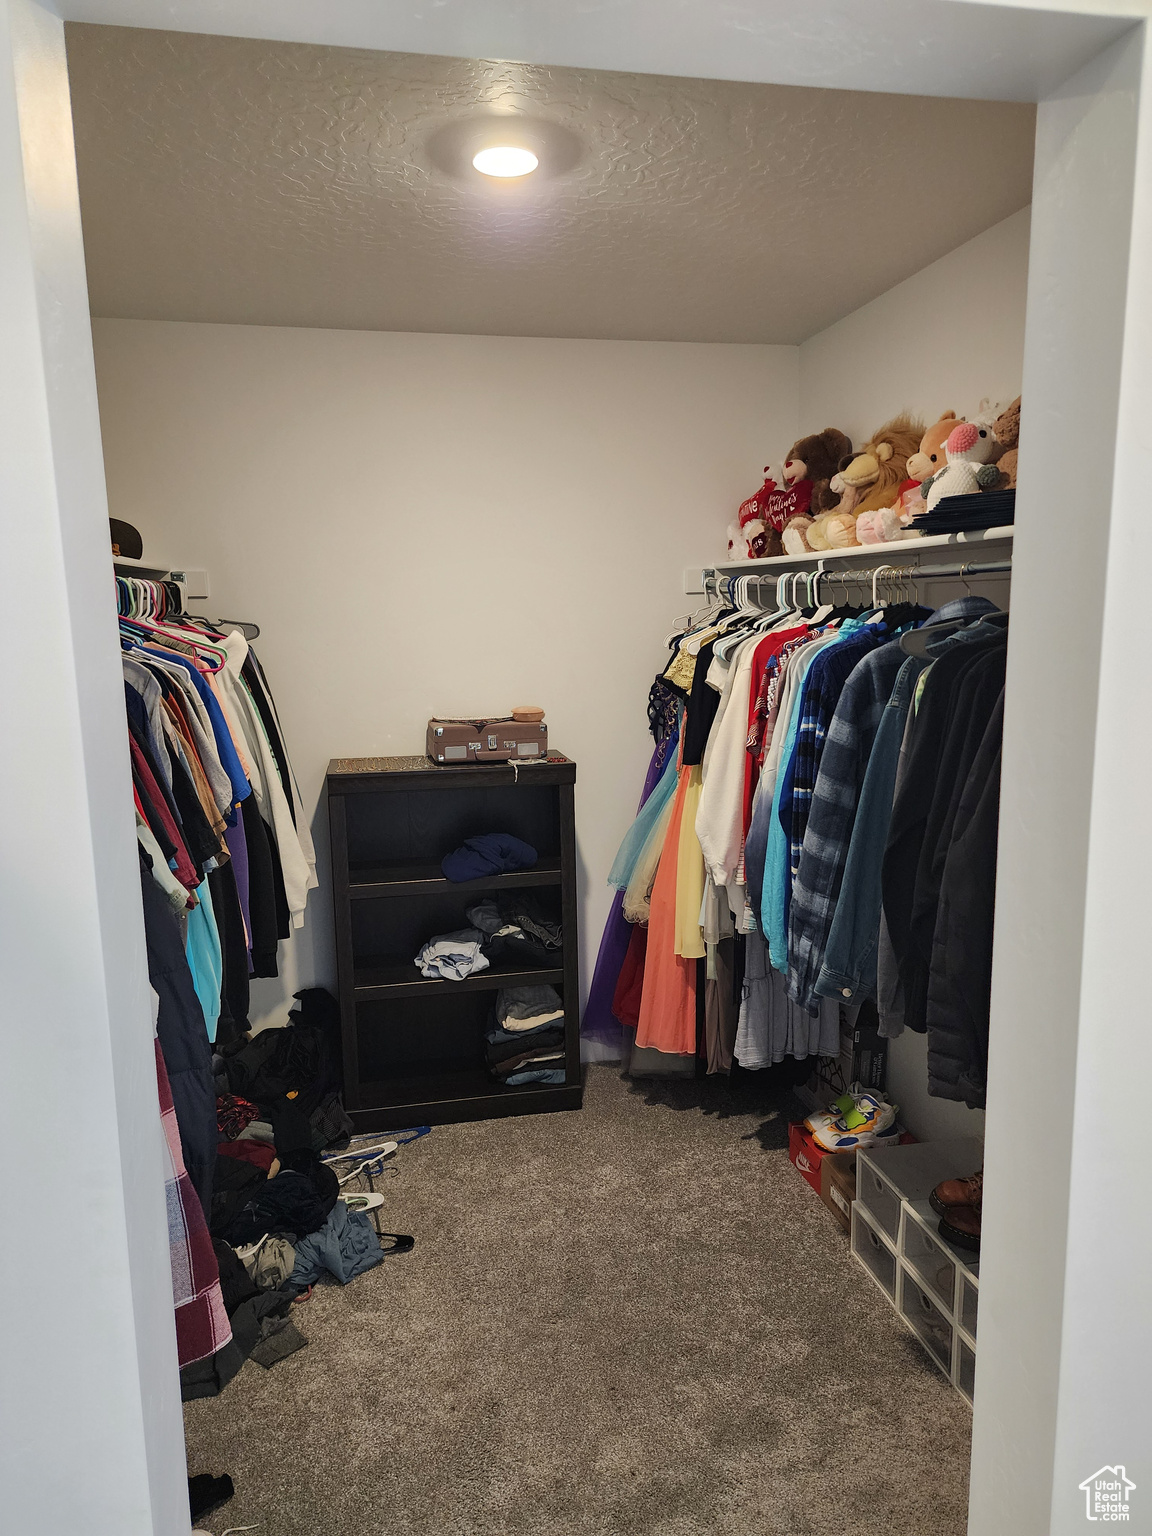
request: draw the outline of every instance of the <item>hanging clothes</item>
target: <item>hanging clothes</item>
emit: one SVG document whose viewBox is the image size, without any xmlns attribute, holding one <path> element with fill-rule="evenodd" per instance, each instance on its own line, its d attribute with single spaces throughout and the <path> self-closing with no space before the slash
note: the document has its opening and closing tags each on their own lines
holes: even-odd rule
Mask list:
<svg viewBox="0 0 1152 1536">
<path fill-rule="evenodd" d="M 898 641 L 875 645 L 845 676 L 836 694 L 802 835 L 793 841 L 796 855 L 789 920 L 788 963 L 788 996 L 805 1007 L 817 1008 L 821 996 L 835 995 L 819 986 L 828 937 L 837 907 L 857 810 L 879 727 L 907 658 Z M 928 627 L 976 617 L 994 609 L 988 599 L 967 597 L 945 605 L 935 613 L 922 615 Z"/>
<path fill-rule="evenodd" d="M 1007 617 L 984 598 L 964 597 L 935 611 L 902 603 L 866 612 L 824 609 L 811 617 L 788 610 L 766 615 L 750 600 L 739 578 L 735 597 L 668 641 L 674 655 L 652 690 L 671 689 L 683 711 L 678 759 L 650 773 L 640 810 L 613 866 L 614 901 L 594 983 L 620 1030 L 630 1070 L 652 1070 L 652 1059 L 693 1067 L 698 1049 L 708 1071 L 764 1070 L 785 1060 L 839 1054 L 843 1009 L 876 998 L 883 1036 L 906 1026 L 929 1031 L 930 1092 L 975 1103 L 983 1093 L 991 946 L 991 907 Z M 901 638 L 923 628 L 914 647 Z"/>
<path fill-rule="evenodd" d="M 638 838 L 633 835 L 635 827 L 669 766 L 674 770 L 669 784 L 675 785 L 674 767 L 678 738 L 678 725 L 654 745 L 637 811 L 637 820 L 627 834 L 611 870 L 608 883 L 616 888 L 605 925 L 581 1024 L 582 1036 L 609 1048 L 622 1048 L 622 1025 L 613 1008 L 613 998 L 625 961 L 633 927 L 623 916 L 624 891 L 650 827 Z"/>
<path fill-rule="evenodd" d="M 639 1048 L 652 1048 L 669 1054 L 692 1055 L 696 1047 L 696 999 L 697 971 L 695 958 L 686 958 L 676 953 L 678 877 L 682 824 L 692 768 L 682 770 L 652 891 L 641 1003 L 635 1042 Z"/>
<path fill-rule="evenodd" d="M 126 706 L 139 839 L 154 877 L 174 911 L 184 912 L 186 952 L 210 1039 L 226 1044 L 248 1030 L 248 977 L 277 975 L 277 943 L 302 921 L 308 890 L 316 885 L 314 849 L 268 682 L 246 640 L 237 630 L 226 634 L 180 612 L 177 585 L 117 578 Z"/>
<path fill-rule="evenodd" d="M 178 920 L 154 877 L 146 854 L 141 851 L 141 884 L 149 981 L 159 1000 L 156 1026 L 180 1136 L 184 1166 L 208 1219 L 217 1143 L 216 1096 L 210 1047 L 202 1007 L 193 983 Z"/>
<path fill-rule="evenodd" d="M 221 1291 L 219 1269 L 204 1213 L 184 1166 L 181 1141 L 163 1054 L 158 1041 L 155 1045 L 155 1064 L 166 1159 L 165 1188 L 170 1260 L 179 1368 L 210 1358 L 230 1342 L 232 1332 Z"/>
<path fill-rule="evenodd" d="M 1001 689 L 960 795 L 940 883 L 926 1011 L 929 1092 L 936 1096 L 960 1100 L 972 1107 L 984 1107 L 986 1090 L 1001 757 L 1005 692 Z"/>
</svg>

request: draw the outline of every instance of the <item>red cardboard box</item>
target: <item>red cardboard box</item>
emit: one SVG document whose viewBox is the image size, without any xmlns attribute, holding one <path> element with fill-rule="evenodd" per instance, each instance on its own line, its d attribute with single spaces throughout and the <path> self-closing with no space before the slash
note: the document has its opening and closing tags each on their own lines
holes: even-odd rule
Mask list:
<svg viewBox="0 0 1152 1536">
<path fill-rule="evenodd" d="M 834 1155 L 818 1147 L 815 1143 L 811 1134 L 802 1123 L 792 1123 L 789 1128 L 789 1156 L 792 1163 L 815 1191 L 820 1195 L 821 1187 L 820 1165 L 826 1157 Z"/>
<path fill-rule="evenodd" d="M 801 1121 L 789 1125 L 789 1158 L 817 1194 L 822 1195 L 821 1165 L 826 1157 L 854 1157 L 856 1153 L 833 1153 L 820 1148 Z M 900 1145 L 915 1142 L 916 1138 L 904 1131 L 897 1139 Z"/>
</svg>

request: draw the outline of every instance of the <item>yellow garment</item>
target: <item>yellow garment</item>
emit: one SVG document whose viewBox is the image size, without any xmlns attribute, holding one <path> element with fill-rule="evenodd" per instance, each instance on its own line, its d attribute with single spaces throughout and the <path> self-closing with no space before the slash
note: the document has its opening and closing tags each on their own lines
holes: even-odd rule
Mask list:
<svg viewBox="0 0 1152 1536">
<path fill-rule="evenodd" d="M 623 914 L 629 923 L 647 925 L 649 921 L 651 896 L 676 798 L 672 796 L 654 824 L 638 857 L 623 899 Z"/>
<path fill-rule="evenodd" d="M 663 675 L 666 680 L 686 693 L 690 692 L 694 676 L 697 657 L 680 647 Z"/>
<path fill-rule="evenodd" d="M 704 861 L 702 849 L 696 834 L 696 815 L 702 788 L 702 770 L 700 764 L 687 768 L 688 781 L 681 822 L 677 863 L 675 935 L 674 952 L 686 960 L 705 957 L 706 950 L 700 926 L 700 915 L 704 886 Z"/>
</svg>

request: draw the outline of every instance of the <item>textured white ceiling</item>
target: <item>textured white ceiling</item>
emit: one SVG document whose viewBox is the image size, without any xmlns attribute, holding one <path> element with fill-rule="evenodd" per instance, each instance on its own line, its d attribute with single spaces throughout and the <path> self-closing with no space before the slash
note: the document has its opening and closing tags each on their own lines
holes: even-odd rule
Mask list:
<svg viewBox="0 0 1152 1536">
<path fill-rule="evenodd" d="M 1027 203 L 1030 193 L 1034 108 L 1024 105 L 684 79 L 387 53 L 73 24 L 68 44 L 92 311 L 101 316 L 462 333 L 797 343 Z M 494 111 L 538 119 L 579 140 L 580 160 L 562 173 L 504 185 L 449 171 L 435 147 L 459 120 Z"/>
</svg>

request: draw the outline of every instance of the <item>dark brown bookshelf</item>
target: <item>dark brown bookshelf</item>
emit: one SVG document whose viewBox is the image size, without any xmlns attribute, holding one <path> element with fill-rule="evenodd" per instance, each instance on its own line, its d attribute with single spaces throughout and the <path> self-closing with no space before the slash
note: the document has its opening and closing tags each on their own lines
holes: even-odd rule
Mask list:
<svg viewBox="0 0 1152 1536">
<path fill-rule="evenodd" d="M 575 763 L 558 753 L 539 763 L 441 767 L 424 758 L 334 759 L 327 775 L 346 1106 L 359 1131 L 368 1131 L 579 1107 L 581 1102 L 574 806 Z M 533 886 L 563 924 L 564 944 L 552 968 L 530 968 L 499 961 L 462 981 L 424 978 L 412 958 L 429 937 L 466 926 L 465 908 L 482 895 Z M 564 1005 L 564 1084 L 503 1086 L 488 1075 L 482 1048 L 499 987 L 546 984 L 556 985 Z M 539 861 L 530 869 L 457 884 L 441 875 L 441 860 L 468 837 L 485 832 L 509 832 L 536 847 Z"/>
</svg>

